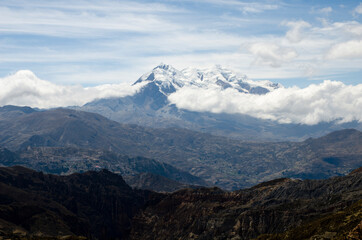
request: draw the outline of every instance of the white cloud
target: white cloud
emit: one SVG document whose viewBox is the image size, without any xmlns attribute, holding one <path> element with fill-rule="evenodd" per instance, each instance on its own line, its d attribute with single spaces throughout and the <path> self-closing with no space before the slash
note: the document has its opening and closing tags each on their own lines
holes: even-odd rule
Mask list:
<svg viewBox="0 0 362 240">
<path fill-rule="evenodd" d="M 335 121 L 346 122 L 354 120 L 362 121 L 362 84 L 356 85 L 346 85 L 340 82 L 327 80 L 318 85 L 313 84 L 305 88 L 294 87 L 277 89 L 265 95 L 256 95 L 241 93 L 232 89 L 226 89 L 212 88 L 208 89 L 191 86 L 184 87 L 169 96 L 169 100 L 180 108 L 196 111 L 205 111 L 217 113 L 240 113 L 263 119 L 269 119 L 284 123 L 293 123 L 314 124 L 324 121 Z M 23 70 L 4 78 L 0 78 L 0 107 L 6 104 L 44 108 L 81 105 L 99 98 L 120 97 L 132 95 L 140 89 L 143 85 L 130 86 L 130 84 L 108 84 L 91 87 L 83 87 L 79 85 L 68 86 L 55 84 L 38 78 L 30 71 Z"/>
<path fill-rule="evenodd" d="M 167 14 L 174 14 L 178 11 L 182 13 L 182 9 L 178 10 L 161 4 L 155 3 L 142 4 L 129 1 L 114 1 L 108 0 L 101 3 L 94 1 L 79 1 L 72 3 L 70 8 L 68 1 L 60 1 L 55 4 L 51 2 L 48 3 L 36 1 L 32 3 L 17 1 L 17 4 L 6 3 L 0 7 L 0 32 L 11 33 L 23 33 L 62 37 L 77 37 L 82 38 L 86 37 L 97 38 L 102 38 L 105 34 L 113 32 L 133 32 L 138 33 L 165 32 L 177 29 L 177 25 L 164 20 L 163 16 L 167 16 Z"/>
<path fill-rule="evenodd" d="M 323 13 L 324 14 L 328 14 L 332 12 L 333 11 L 332 7 L 328 6 L 330 7 L 326 7 L 319 10 L 319 12 Z"/>
<path fill-rule="evenodd" d="M 361 3 L 354 9 L 354 13 L 361 14 L 362 14 L 362 3 Z"/>
<path fill-rule="evenodd" d="M 242 11 L 245 13 L 259 13 L 263 12 L 267 10 L 275 10 L 279 8 L 278 5 L 264 4 L 252 3 L 248 3 L 248 4 L 241 7 Z"/>
<path fill-rule="evenodd" d="M 330 28 L 330 30 L 333 30 L 337 32 L 343 31 L 347 33 L 350 37 L 361 37 L 362 35 L 362 24 L 358 22 L 354 21 L 350 21 L 348 22 L 337 22 L 332 24 Z"/>
<path fill-rule="evenodd" d="M 62 85 L 57 85 L 47 81 L 39 79 L 30 71 L 26 70 L 22 70 L 10 76 L 0 79 L 0 106 L 7 105 L 11 105 L 28 106 L 42 108 L 47 108 L 78 105 L 80 106 L 86 103 L 99 98 L 114 97 L 121 97 L 134 94 L 141 86 L 131 86 L 128 84 L 109 84 L 92 87 L 87 87 L 85 88 L 79 85 L 66 86 Z"/>
<path fill-rule="evenodd" d="M 326 59 L 343 59 L 358 58 L 362 58 L 362 40 L 358 41 L 359 40 L 350 40 L 352 41 L 344 42 L 335 45 L 330 49 L 329 50 L 326 55 Z"/>
<path fill-rule="evenodd" d="M 345 85 L 340 82 L 326 80 L 322 83 L 318 85 L 311 85 L 305 88 L 291 87 L 293 88 L 281 88 L 269 93 L 265 95 L 256 95 L 241 93 L 235 90 L 229 89 L 224 90 L 214 89 L 202 89 L 194 87 L 185 87 L 169 96 L 169 100 L 180 108 L 196 111 L 206 111 L 216 113 L 246 114 L 258 118 L 274 120 L 283 123 L 292 123 L 315 124 L 325 120 L 327 122 L 335 120 L 342 122 L 348 122 L 354 120 L 362 121 L 362 84 L 354 86 L 350 85 Z"/>
<path fill-rule="evenodd" d="M 304 31 L 307 27 L 308 28 L 312 26 L 307 22 L 303 21 L 297 21 L 293 22 L 284 22 L 283 24 L 291 28 L 286 34 L 286 37 L 290 42 L 295 43 L 300 42 L 305 36 L 306 38 L 306 32 Z"/>
<path fill-rule="evenodd" d="M 279 5 L 277 4 L 271 4 L 260 2 L 248 2 L 233 0 L 200 0 L 207 3 L 234 7 L 232 8 L 240 10 L 244 13 L 259 13 L 270 10 L 275 10 L 279 9 Z"/>
<path fill-rule="evenodd" d="M 255 43 L 250 46 L 248 50 L 255 56 L 254 64 L 261 65 L 267 65 L 273 67 L 280 67 L 283 63 L 288 62 L 292 60 L 297 57 L 297 53 L 294 49 L 290 48 L 284 48 L 272 43 Z"/>
</svg>

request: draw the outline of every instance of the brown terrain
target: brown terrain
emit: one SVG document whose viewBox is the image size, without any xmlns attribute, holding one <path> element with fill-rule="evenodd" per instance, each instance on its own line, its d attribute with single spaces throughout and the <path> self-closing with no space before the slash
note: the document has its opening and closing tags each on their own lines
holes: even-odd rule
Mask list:
<svg viewBox="0 0 362 240">
<path fill-rule="evenodd" d="M 25 151 L 40 147 L 63 147 L 99 150 L 111 152 L 132 158 L 139 156 L 151 159 L 160 163 L 166 163 L 181 171 L 189 174 L 224 189 L 233 190 L 252 186 L 258 183 L 278 178 L 322 179 L 338 175 L 343 175 L 360 166 L 362 157 L 362 133 L 353 129 L 337 131 L 320 138 L 306 140 L 302 142 L 268 142 L 260 143 L 240 141 L 182 129 L 171 128 L 167 129 L 154 129 L 118 123 L 96 114 L 66 109 L 59 109 L 44 111 L 37 111 L 13 107 L 7 110 L 2 108 L 0 112 L 0 146 L 24 155 L 31 154 Z M 69 171 L 77 172 L 76 168 Z M 190 182 L 186 184 L 195 184 Z"/>
<path fill-rule="evenodd" d="M 227 192 L 217 188 L 185 189 L 173 193 L 163 194 L 142 190 L 134 190 L 125 183 L 121 176 L 105 170 L 62 176 L 50 175 L 20 167 L 0 168 L 0 237 L 14 239 L 253 239 L 361 239 L 362 201 L 362 175 L 359 170 L 346 176 L 332 178 L 324 180 L 314 180 L 278 179 L 260 184 L 250 188 L 231 192 Z"/>
</svg>

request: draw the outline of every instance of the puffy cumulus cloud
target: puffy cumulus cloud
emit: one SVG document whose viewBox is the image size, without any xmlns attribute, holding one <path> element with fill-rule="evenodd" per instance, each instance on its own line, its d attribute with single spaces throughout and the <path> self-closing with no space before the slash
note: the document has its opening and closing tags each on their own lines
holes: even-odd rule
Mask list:
<svg viewBox="0 0 362 240">
<path fill-rule="evenodd" d="M 318 85 L 313 84 L 305 88 L 291 87 L 293 88 L 280 88 L 265 95 L 256 95 L 241 93 L 235 90 L 231 89 L 222 90 L 218 89 L 202 89 L 194 87 L 183 88 L 169 96 L 169 100 L 177 106 L 177 107 L 194 111 L 204 111 L 216 113 L 245 114 L 258 118 L 274 120 L 283 123 L 299 123 L 311 125 L 324 121 L 328 122 L 336 120 L 340 122 L 347 122 L 355 120 L 362 121 L 362 84 L 356 85 L 346 85 L 341 82 L 327 80 Z"/>
<path fill-rule="evenodd" d="M 99 98 L 116 97 L 120 97 L 133 94 L 141 87 L 141 85 L 131 86 L 125 83 L 119 84 L 111 84 L 101 85 L 94 87 L 83 87 L 80 85 L 67 86 L 59 85 L 37 78 L 31 71 L 23 70 L 4 78 L 0 78 L 0 106 L 7 105 L 11 105 L 28 106 L 42 108 L 47 108 L 67 106 L 73 106 L 75 105 L 80 106 L 86 103 Z"/>
<path fill-rule="evenodd" d="M 345 59 L 358 58 L 362 58 L 362 40 L 353 40 L 345 42 L 339 43 L 331 47 L 328 51 L 325 57 L 327 59 Z"/>
<path fill-rule="evenodd" d="M 299 42 L 305 37 L 306 33 L 304 30 L 307 28 L 311 27 L 311 26 L 308 22 L 302 21 L 292 21 L 288 22 L 284 22 L 283 25 L 290 27 L 290 30 L 286 33 L 286 37 L 290 42 L 295 43 Z"/>
<path fill-rule="evenodd" d="M 281 47 L 273 43 L 255 43 L 250 45 L 248 49 L 250 53 L 252 53 L 255 57 L 254 64 L 259 65 L 267 65 L 275 68 L 280 67 L 283 63 L 288 62 L 292 60 L 297 57 L 297 53 L 293 48 L 289 48 Z"/>
</svg>

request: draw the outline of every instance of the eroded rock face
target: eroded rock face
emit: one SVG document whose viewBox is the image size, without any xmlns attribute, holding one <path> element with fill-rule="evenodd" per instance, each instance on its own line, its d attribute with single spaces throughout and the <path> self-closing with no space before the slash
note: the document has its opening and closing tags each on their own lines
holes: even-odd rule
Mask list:
<svg viewBox="0 0 362 240">
<path fill-rule="evenodd" d="M 362 239 L 362 219 L 361 222 L 350 232 L 349 233 L 347 237 L 348 240 L 355 240 Z"/>
<path fill-rule="evenodd" d="M 62 176 L 45 174 L 22 167 L 11 167 L 9 168 L 0 168 L 0 235 L 12 239 L 57 239 L 73 235 L 73 239 L 82 239 L 82 236 L 92 239 L 211 239 L 251 239 L 259 236 L 259 239 L 309 239 L 309 237 L 294 238 L 306 229 L 312 234 L 306 236 L 327 237 L 334 235 L 354 238 L 360 234 L 359 224 L 362 213 L 362 172 L 354 171 L 351 175 L 323 180 L 300 180 L 284 178 L 262 183 L 252 188 L 230 192 L 216 188 L 183 189 L 173 193 L 163 194 L 132 189 L 125 182 L 121 176 L 105 170 Z M 344 229 L 342 236 L 338 229 Z M 349 225 L 343 226 L 348 219 Z"/>
<path fill-rule="evenodd" d="M 92 171 L 81 174 L 74 174 L 67 176 L 58 176 L 45 174 L 21 167 L 12 167 L 10 168 L 0 168 L 0 232 L 11 233 L 15 231 L 21 231 L 28 236 L 45 236 L 54 237 L 67 235 L 84 236 L 90 239 L 122 239 L 127 236 L 131 226 L 131 218 L 145 204 L 150 192 L 132 190 L 119 175 L 104 170 L 97 172 Z"/>
<path fill-rule="evenodd" d="M 339 177 L 326 180 L 304 180 L 280 179 L 265 183 L 249 189 L 231 192 L 225 192 L 217 188 L 190 190 L 182 190 L 169 195 L 157 204 L 149 206 L 142 212 L 135 216 L 131 233 L 131 239 L 236 239 L 250 239 L 266 233 L 281 233 L 291 228 L 310 220 L 324 216 L 345 208 L 362 197 L 362 174 L 357 173 L 344 177 Z"/>
</svg>

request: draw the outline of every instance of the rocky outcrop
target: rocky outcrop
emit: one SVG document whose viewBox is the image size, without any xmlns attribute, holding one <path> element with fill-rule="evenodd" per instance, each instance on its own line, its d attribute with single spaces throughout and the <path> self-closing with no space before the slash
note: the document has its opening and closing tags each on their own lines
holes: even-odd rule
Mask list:
<svg viewBox="0 0 362 240">
<path fill-rule="evenodd" d="M 29 237 L 52 237 L 72 235 L 77 236 L 84 236 L 90 239 L 123 239 L 127 236 L 130 229 L 132 216 L 143 207 L 147 199 L 156 193 L 132 190 L 124 181 L 121 176 L 105 170 L 97 172 L 92 171 L 81 174 L 73 174 L 65 177 L 44 174 L 21 167 L 12 167 L 10 168 L 0 168 L 0 234 L 6 235 L 14 232 Z"/>
<path fill-rule="evenodd" d="M 290 229 L 311 221 L 328 216 L 346 208 L 360 199 L 362 195 L 362 174 L 353 174 L 345 177 L 338 177 L 326 180 L 306 180 L 280 179 L 261 184 L 249 189 L 231 192 L 225 192 L 217 188 L 190 190 L 192 189 L 181 190 L 168 196 L 155 205 L 149 206 L 142 212 L 135 216 L 130 239 L 251 239 L 263 234 L 282 233 Z M 360 204 L 355 208 L 360 209 Z"/>
<path fill-rule="evenodd" d="M 346 238 L 348 239 L 346 240 L 355 240 L 362 239 L 362 219 L 361 221 L 353 230 L 349 232 Z"/>
<path fill-rule="evenodd" d="M 259 239 L 327 239 L 332 237 L 338 239 L 358 239 L 360 232 L 360 222 L 362 214 L 362 173 L 356 172 L 347 176 L 333 178 L 325 180 L 302 180 L 282 178 L 260 184 L 252 188 L 229 192 L 216 188 L 183 189 L 173 193 L 163 194 L 141 190 L 134 190 L 127 185 L 121 176 L 105 170 L 62 176 L 50 175 L 20 167 L 0 168 L 0 237 L 7 237 L 13 239 L 53 239 L 71 237 L 75 239 L 87 238 L 92 239 L 199 239 L 250 239 L 259 237 Z"/>
<path fill-rule="evenodd" d="M 306 239 L 325 240 L 331 239 L 338 240 L 357 240 L 362 239 L 362 233 L 361 229 L 362 225 L 361 221 L 362 215 L 362 199 L 349 207 L 337 212 L 326 214 L 322 217 L 317 218 L 309 222 L 301 224 L 300 226 L 290 229 L 284 233 L 264 234 L 258 236 L 257 240 L 302 240 Z"/>
</svg>

